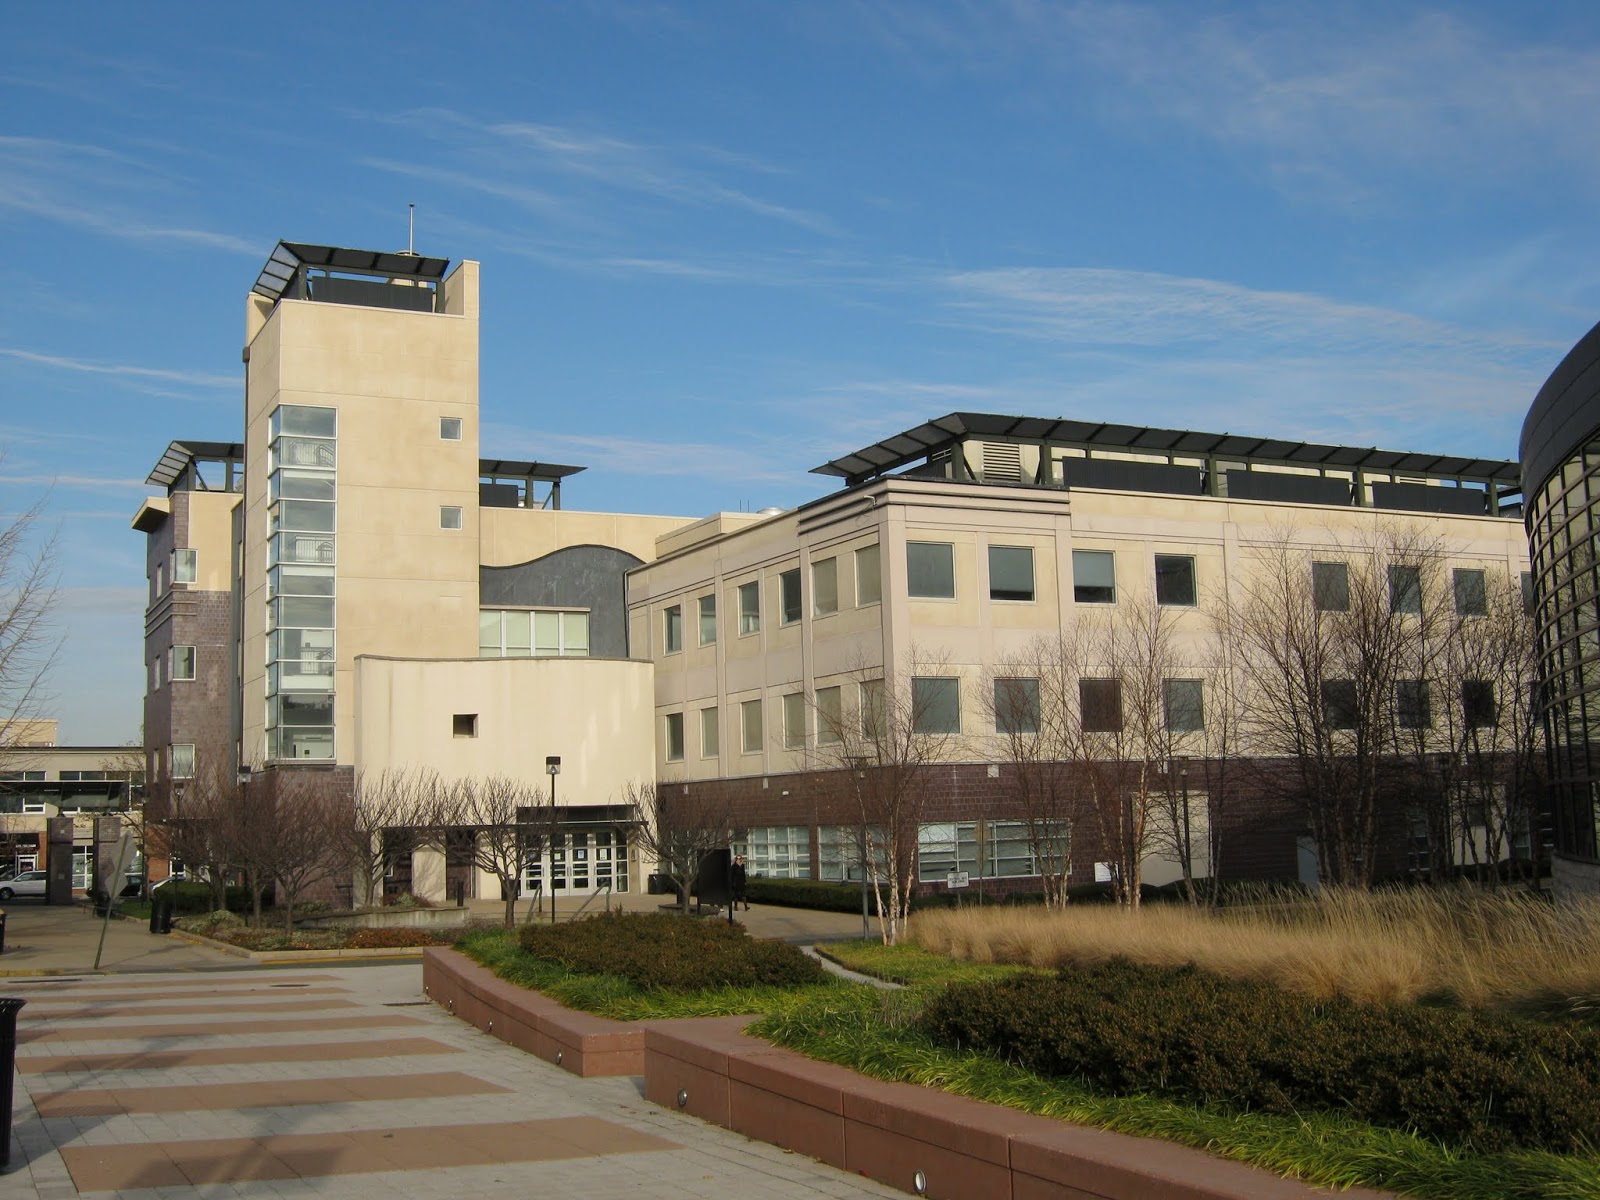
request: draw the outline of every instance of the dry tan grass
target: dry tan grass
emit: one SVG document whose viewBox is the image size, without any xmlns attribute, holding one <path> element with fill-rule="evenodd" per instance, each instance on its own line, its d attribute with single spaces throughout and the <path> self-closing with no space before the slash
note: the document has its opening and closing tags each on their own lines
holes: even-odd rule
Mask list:
<svg viewBox="0 0 1600 1200">
<path fill-rule="evenodd" d="M 1048 967 L 1095 964 L 1120 956 L 1156 965 L 1194 964 L 1228 976 L 1266 982 L 1318 997 L 1341 994 L 1374 1002 L 1448 998 L 1467 1006 L 1584 1015 L 1600 1012 L 1600 902 L 1559 907 L 1519 891 L 1484 893 L 1470 890 L 1350 892 L 1326 888 L 1317 898 L 1263 892 L 1254 903 L 1216 911 L 1161 904 L 1130 912 L 1095 904 L 1052 912 L 1041 909 L 971 909 L 920 913 L 912 919 L 912 937 L 927 949 L 961 959 Z"/>
</svg>

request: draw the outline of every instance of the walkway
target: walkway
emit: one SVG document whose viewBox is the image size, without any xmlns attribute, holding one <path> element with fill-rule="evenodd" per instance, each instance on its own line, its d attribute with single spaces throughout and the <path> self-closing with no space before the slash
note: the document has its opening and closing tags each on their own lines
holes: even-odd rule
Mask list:
<svg viewBox="0 0 1600 1200">
<path fill-rule="evenodd" d="M 894 1196 L 900 1194 L 645 1102 L 632 1078 L 584 1080 L 514 1050 L 442 1013 L 420 995 L 420 966 L 404 965 L 121 975 L 79 979 L 7 979 L 0 990 L 29 1000 L 19 1025 L 17 1116 L 11 1173 L 0 1176 L 0 1197 L 61 1200 L 87 1193 L 115 1193 L 141 1200 L 178 1200 L 189 1197 L 328 1197 L 355 1200 L 436 1200 L 447 1195 L 525 1200 L 532 1194 L 606 1200 L 693 1196 L 806 1197 Z"/>
</svg>

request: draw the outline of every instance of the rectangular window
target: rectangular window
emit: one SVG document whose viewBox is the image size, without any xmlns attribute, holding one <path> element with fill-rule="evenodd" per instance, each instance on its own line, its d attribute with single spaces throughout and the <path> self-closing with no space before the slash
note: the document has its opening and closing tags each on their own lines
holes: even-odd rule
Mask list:
<svg viewBox="0 0 1600 1200">
<path fill-rule="evenodd" d="M 760 609 L 760 582 L 751 582 L 738 586 L 739 631 L 741 636 L 759 632 L 761 624 Z"/>
<path fill-rule="evenodd" d="M 1203 684 L 1200 680 L 1169 679 L 1163 681 L 1163 698 L 1165 722 L 1167 730 L 1174 733 L 1189 733 L 1204 731 Z"/>
<path fill-rule="evenodd" d="M 701 752 L 703 757 L 712 758 L 718 756 L 720 747 L 719 710 L 716 706 L 700 710 L 701 734 Z"/>
<path fill-rule="evenodd" d="M 173 646 L 170 652 L 169 678 L 174 681 L 192 681 L 195 677 L 196 652 L 194 646 Z"/>
<path fill-rule="evenodd" d="M 173 744 L 170 748 L 171 776 L 175 779 L 190 779 L 195 777 L 195 744 Z"/>
<path fill-rule="evenodd" d="M 1456 614 L 1463 616 L 1487 616 L 1488 606 L 1485 572 L 1480 569 L 1457 568 L 1452 571 L 1453 592 Z"/>
<path fill-rule="evenodd" d="M 337 409 L 329 407 L 283 404 L 274 409 L 269 419 L 269 433 L 271 438 L 277 438 L 280 434 L 322 438 L 336 437 Z"/>
<path fill-rule="evenodd" d="M 589 652 L 589 614 L 585 612 L 563 612 L 515 610 L 480 610 L 480 657 L 587 656 Z"/>
<path fill-rule="evenodd" d="M 779 577 L 780 609 L 780 624 L 787 625 L 800 621 L 803 613 L 802 591 L 800 570 L 797 568 L 781 573 Z"/>
<path fill-rule="evenodd" d="M 1420 614 L 1422 610 L 1422 594 L 1420 568 L 1415 566 L 1391 565 L 1388 569 L 1388 576 L 1391 612 L 1405 614 Z"/>
<path fill-rule="evenodd" d="M 440 440 L 460 441 L 462 437 L 462 422 L 460 418 L 450 417 L 440 417 Z"/>
<path fill-rule="evenodd" d="M 762 703 L 760 699 L 743 701 L 740 706 L 741 724 L 741 747 L 744 754 L 760 753 L 764 743 Z"/>
<path fill-rule="evenodd" d="M 1321 686 L 1321 694 L 1325 723 L 1329 729 L 1348 730 L 1356 728 L 1358 721 L 1357 689 L 1354 680 L 1324 680 Z"/>
<path fill-rule="evenodd" d="M 812 564 L 812 581 L 813 613 L 817 616 L 829 615 L 838 612 L 837 559 L 831 557 Z"/>
<path fill-rule="evenodd" d="M 698 600 L 699 632 L 699 645 L 704 646 L 714 644 L 717 640 L 716 594 L 702 595 Z"/>
<path fill-rule="evenodd" d="M 458 506 L 440 506 L 440 528 L 446 530 L 462 530 L 462 508 Z"/>
<path fill-rule="evenodd" d="M 994 682 L 993 699 L 996 732 L 1002 734 L 1038 734 L 1040 725 L 1040 703 L 1039 680 L 1035 678 L 996 678 Z"/>
<path fill-rule="evenodd" d="M 856 578 L 856 602 L 859 607 L 881 603 L 882 591 L 880 553 L 878 543 L 855 550 L 854 555 Z"/>
<path fill-rule="evenodd" d="M 1082 728 L 1084 732 L 1121 732 L 1123 723 L 1120 681 L 1115 679 L 1080 679 L 1079 684 L 1079 698 Z"/>
<path fill-rule="evenodd" d="M 810 879 L 810 832 L 807 826 L 783 827 L 757 827 L 749 829 L 743 838 L 734 842 L 733 850 L 747 857 L 749 875 L 762 877 Z"/>
<path fill-rule="evenodd" d="M 789 749 L 798 749 L 805 747 L 806 737 L 805 698 L 802 692 L 783 695 L 782 702 L 784 746 Z"/>
<path fill-rule="evenodd" d="M 1396 681 L 1396 718 L 1401 729 L 1426 729 L 1432 726 L 1429 686 L 1427 680 L 1404 679 Z"/>
<path fill-rule="evenodd" d="M 1461 695 L 1464 723 L 1472 728 L 1493 727 L 1498 720 L 1493 681 L 1469 679 L 1461 682 Z"/>
<path fill-rule="evenodd" d="M 953 545 L 948 543 L 907 542 L 907 563 L 908 595 L 915 598 L 955 598 L 955 589 L 953 558 Z"/>
<path fill-rule="evenodd" d="M 837 744 L 843 740 L 844 729 L 843 724 L 842 691 L 839 685 L 816 689 L 817 729 L 817 740 L 819 745 Z"/>
<path fill-rule="evenodd" d="M 685 756 L 684 717 L 682 713 L 671 713 L 665 715 L 664 726 L 665 741 L 664 752 L 665 761 L 672 762 L 682 761 Z"/>
<path fill-rule="evenodd" d="M 454 738 L 476 738 L 478 734 L 478 714 L 468 713 L 470 714 L 452 714 L 452 733 Z"/>
<path fill-rule="evenodd" d="M 912 724 L 914 733 L 939 735 L 960 733 L 960 682 L 958 678 L 946 677 L 921 677 L 912 679 Z"/>
<path fill-rule="evenodd" d="M 1319 612 L 1348 612 L 1350 607 L 1349 594 L 1348 564 L 1341 562 L 1312 562 L 1312 588 L 1314 609 Z"/>
<path fill-rule="evenodd" d="M 1156 588 L 1157 604 L 1165 606 L 1192 607 L 1197 603 L 1195 560 L 1192 556 L 1166 555 L 1157 554 L 1155 558 Z"/>
<path fill-rule="evenodd" d="M 884 679 L 862 680 L 858 686 L 858 698 L 862 737 L 870 743 L 880 743 L 888 737 L 888 711 Z"/>
<path fill-rule="evenodd" d="M 1034 559 L 1032 547 L 992 546 L 988 550 L 989 574 L 989 592 L 991 600 L 1032 602 L 1035 598 Z"/>
<path fill-rule="evenodd" d="M 671 654 L 682 650 L 682 608 L 678 605 L 668 606 L 664 611 L 664 643 L 665 653 Z"/>
<path fill-rule="evenodd" d="M 192 549 L 177 549 L 173 551 L 172 578 L 174 583 L 194 584 L 197 580 L 197 551 Z"/>
<path fill-rule="evenodd" d="M 1114 604 L 1116 599 L 1115 576 L 1115 557 L 1112 552 L 1083 550 L 1073 550 L 1072 555 L 1073 581 L 1075 602 L 1082 604 Z"/>
<path fill-rule="evenodd" d="M 1521 572 L 1521 595 L 1524 615 L 1533 615 L 1536 605 L 1533 574 L 1529 572 Z"/>
</svg>

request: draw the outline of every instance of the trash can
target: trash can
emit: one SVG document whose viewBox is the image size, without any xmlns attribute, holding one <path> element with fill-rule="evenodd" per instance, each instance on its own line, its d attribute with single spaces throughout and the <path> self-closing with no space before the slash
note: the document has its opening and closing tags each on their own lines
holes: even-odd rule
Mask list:
<svg viewBox="0 0 1600 1200">
<path fill-rule="evenodd" d="M 16 1028 L 17 1014 L 27 1001 L 20 998 L 0 998 L 0 1170 L 6 1170 L 10 1164 L 13 1105 L 13 1081 L 16 1045 Z"/>
<path fill-rule="evenodd" d="M 111 903 L 111 897 L 108 891 L 101 889 L 96 889 L 93 893 L 94 916 L 105 917 L 109 911 Z"/>
<path fill-rule="evenodd" d="M 164 934 L 170 934 L 173 927 L 176 904 L 176 897 L 171 895 L 163 895 L 160 909 L 161 915 L 159 933 Z"/>
</svg>

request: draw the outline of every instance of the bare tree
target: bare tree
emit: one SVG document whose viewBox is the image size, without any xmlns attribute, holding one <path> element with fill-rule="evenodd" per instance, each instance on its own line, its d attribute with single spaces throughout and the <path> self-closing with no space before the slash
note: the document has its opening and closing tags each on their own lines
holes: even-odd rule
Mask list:
<svg viewBox="0 0 1600 1200">
<path fill-rule="evenodd" d="M 385 842 L 385 832 L 411 825 L 418 808 L 414 792 L 417 781 L 414 773 L 394 770 L 384 770 L 375 773 L 357 772 L 354 783 L 354 796 L 348 821 L 334 830 L 334 844 L 358 892 L 362 907 L 375 907 L 381 902 L 383 885 L 388 863 Z"/>
<path fill-rule="evenodd" d="M 248 824 L 266 835 L 257 872 L 274 885 L 286 932 L 292 932 L 295 906 L 310 889 L 332 878 L 344 863 L 339 846 L 339 834 L 350 825 L 352 799 L 334 786 L 335 777 L 319 772 L 312 774 L 291 770 L 280 772 L 273 795 L 255 802 Z M 252 900 L 253 908 L 259 904 L 259 895 Z"/>
<path fill-rule="evenodd" d="M 713 851 L 729 847 L 739 832 L 734 805 L 720 790 L 703 790 L 692 784 L 670 783 L 666 784 L 630 783 L 624 790 L 624 798 L 632 813 L 635 839 L 643 852 L 657 861 L 659 872 L 668 876 L 675 887 L 682 913 L 689 914 L 692 888 L 704 858 Z"/>
<path fill-rule="evenodd" d="M 516 925 L 516 905 L 526 864 L 541 853 L 545 831 L 541 821 L 545 792 L 508 775 L 465 777 L 449 782 L 425 775 L 419 778 L 416 790 L 423 799 L 420 827 L 436 840 L 461 847 L 474 869 L 497 878 L 504 898 L 506 928 Z"/>
<path fill-rule="evenodd" d="M 154 806 L 158 812 L 156 843 L 163 846 L 169 858 L 183 861 L 185 869 L 203 877 L 211 890 L 213 911 L 226 908 L 226 887 L 238 867 L 237 850 L 238 841 L 231 831 L 236 803 L 236 783 L 232 772 L 202 762 L 194 779 L 175 781 L 164 799 Z"/>
<path fill-rule="evenodd" d="M 0 516 L 0 756 L 14 760 L 33 722 L 40 718 L 46 679 L 60 644 L 52 620 L 58 596 L 55 536 L 40 534 L 45 504 L 42 498 L 28 508 Z"/>
</svg>

